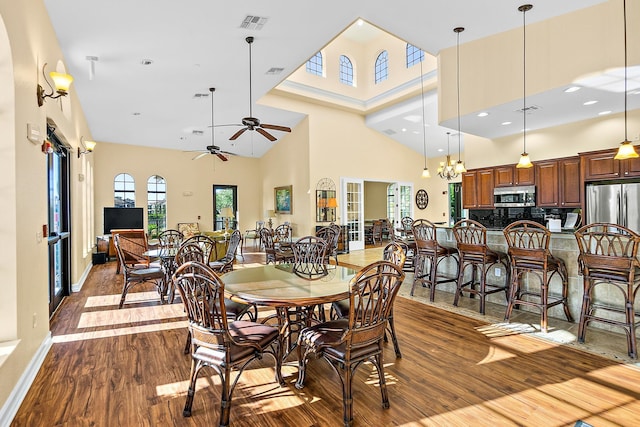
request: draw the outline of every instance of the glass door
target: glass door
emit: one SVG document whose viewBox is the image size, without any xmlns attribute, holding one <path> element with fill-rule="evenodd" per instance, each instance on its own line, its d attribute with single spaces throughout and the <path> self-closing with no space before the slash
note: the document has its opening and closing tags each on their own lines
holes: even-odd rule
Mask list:
<svg viewBox="0 0 640 427">
<path fill-rule="evenodd" d="M 48 154 L 48 230 L 49 272 L 49 311 L 50 317 L 62 301 L 63 297 L 70 294 L 71 281 L 70 274 L 71 268 L 69 220 L 70 207 L 69 194 L 69 158 L 67 148 L 60 142 L 51 129 L 49 129 L 48 135 L 53 147 L 53 152 Z"/>
<path fill-rule="evenodd" d="M 342 203 L 340 204 L 342 211 L 342 218 L 346 218 L 346 224 L 349 235 L 349 250 L 360 250 L 364 249 L 364 211 L 363 196 L 364 180 L 341 178 L 342 196 Z"/>
<path fill-rule="evenodd" d="M 231 185 L 213 185 L 213 201 L 214 223 L 214 230 L 224 230 L 229 229 L 234 231 L 237 227 L 238 222 L 237 213 L 237 186 Z"/>
<path fill-rule="evenodd" d="M 402 228 L 401 219 L 404 217 L 409 217 L 413 218 L 413 185 L 410 183 L 404 183 L 399 182 L 390 184 L 388 188 L 387 203 L 388 215 L 392 225 L 397 229 Z"/>
</svg>

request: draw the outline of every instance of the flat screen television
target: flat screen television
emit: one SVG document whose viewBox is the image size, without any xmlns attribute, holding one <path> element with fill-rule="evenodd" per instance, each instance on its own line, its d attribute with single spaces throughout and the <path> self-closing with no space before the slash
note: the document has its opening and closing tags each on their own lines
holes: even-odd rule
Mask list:
<svg viewBox="0 0 640 427">
<path fill-rule="evenodd" d="M 104 213 L 103 217 L 104 223 L 104 234 L 110 234 L 113 229 L 144 229 L 143 208 L 128 208 L 108 207 L 104 207 Z"/>
</svg>

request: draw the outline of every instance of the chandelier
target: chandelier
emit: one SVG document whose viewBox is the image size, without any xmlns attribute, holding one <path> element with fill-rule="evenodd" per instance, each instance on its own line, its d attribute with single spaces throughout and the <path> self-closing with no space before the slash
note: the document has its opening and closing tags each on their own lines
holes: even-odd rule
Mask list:
<svg viewBox="0 0 640 427">
<path fill-rule="evenodd" d="M 455 171 L 456 161 L 451 159 L 449 148 L 450 144 L 450 132 L 447 132 L 447 151 L 446 162 L 441 162 L 437 170 L 438 175 L 442 178 L 447 180 L 451 180 L 459 176 L 459 173 Z"/>
</svg>

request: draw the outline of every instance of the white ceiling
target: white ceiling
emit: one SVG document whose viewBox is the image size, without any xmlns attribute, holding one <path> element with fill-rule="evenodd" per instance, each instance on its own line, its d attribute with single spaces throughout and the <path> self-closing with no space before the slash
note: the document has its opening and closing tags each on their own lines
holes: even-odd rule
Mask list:
<svg viewBox="0 0 640 427">
<path fill-rule="evenodd" d="M 444 48 L 455 46 L 454 27 L 465 26 L 465 42 L 521 26 L 522 14 L 517 9 L 524 1 L 504 0 L 409 0 L 398 4 L 377 0 L 363 0 L 310 2 L 289 0 L 266 1 L 250 0 L 228 2 L 205 0 L 170 2 L 166 0 L 44 0 L 63 51 L 67 71 L 75 77 L 71 90 L 77 92 L 94 139 L 98 141 L 187 150 L 199 150 L 210 144 L 211 103 L 207 90 L 215 86 L 215 124 L 237 123 L 249 113 L 249 76 L 247 36 L 253 36 L 253 115 L 265 123 L 295 127 L 303 117 L 297 113 L 256 105 L 255 101 L 276 86 L 346 28 L 360 18 L 434 55 Z M 528 104 L 542 106 L 535 114 L 540 127 L 582 119 L 580 109 L 568 109 L 565 100 L 587 100 L 596 95 L 584 89 L 569 96 L 560 89 L 526 99 Z M 393 128 L 397 133 L 391 137 L 422 153 L 422 139 L 400 129 L 407 127 L 406 114 L 421 115 L 420 97 L 400 104 L 397 109 L 379 112 L 367 118 L 368 125 L 383 132 Z M 510 105 L 499 106 L 486 118 L 465 117 L 463 131 L 489 137 L 493 137 L 520 132 L 522 127 L 513 112 L 522 107 L 521 100 Z M 260 157 L 274 144 L 255 132 L 246 132 L 233 143 L 227 139 L 240 127 L 216 127 L 215 141 L 222 149 L 246 156 Z M 527 24 L 600 3 L 605 0 L 537 0 L 527 16 Z M 434 134 L 429 137 L 429 150 L 446 147 L 446 135 L 437 123 L 435 92 L 424 95 L 429 107 L 427 121 Z M 622 111 L 620 93 L 599 91 L 598 110 Z M 269 18 L 261 30 L 244 29 L 240 26 L 247 15 Z M 94 79 L 89 78 L 90 62 L 86 56 L 96 56 Z M 630 100 L 630 108 L 640 108 L 640 95 Z M 512 117 L 512 126 L 497 126 L 506 116 Z M 277 76 L 266 73 L 272 67 L 284 68 Z M 280 140 L 286 133 L 269 131 Z M 456 123 L 442 123 L 455 129 Z M 141 65 L 147 59 L 153 62 L 149 65 Z"/>
</svg>

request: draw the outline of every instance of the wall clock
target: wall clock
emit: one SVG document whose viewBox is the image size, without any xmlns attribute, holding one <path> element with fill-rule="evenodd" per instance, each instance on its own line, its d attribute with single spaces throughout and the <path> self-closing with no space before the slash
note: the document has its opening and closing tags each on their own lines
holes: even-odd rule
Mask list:
<svg viewBox="0 0 640 427">
<path fill-rule="evenodd" d="M 428 194 L 427 194 L 426 190 L 422 189 L 421 189 L 416 192 L 415 199 L 416 204 L 418 208 L 422 210 L 426 208 L 428 206 L 429 198 Z"/>
</svg>

